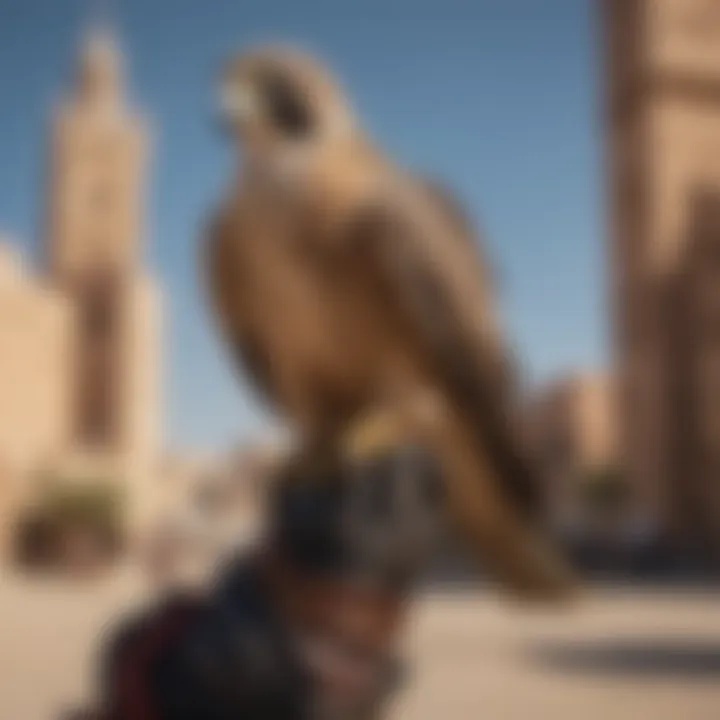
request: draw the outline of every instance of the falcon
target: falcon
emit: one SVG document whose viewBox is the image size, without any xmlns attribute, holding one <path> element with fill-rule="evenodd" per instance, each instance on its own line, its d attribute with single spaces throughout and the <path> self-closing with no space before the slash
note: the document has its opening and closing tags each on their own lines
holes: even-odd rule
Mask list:
<svg viewBox="0 0 720 720">
<path fill-rule="evenodd" d="M 322 65 L 304 53 L 284 48 L 265 48 L 232 58 L 222 71 L 219 86 L 222 125 L 239 159 L 237 174 L 211 220 L 204 245 L 206 274 L 213 306 L 221 331 L 236 361 L 267 401 L 292 424 L 310 447 L 337 447 L 359 417 L 384 417 L 402 425 L 435 451 L 446 479 L 449 516 L 471 550 L 502 584 L 524 596 L 559 597 L 572 587 L 570 573 L 541 530 L 537 519 L 539 480 L 526 452 L 516 420 L 507 351 L 496 320 L 491 278 L 470 221 L 453 197 L 442 187 L 395 165 L 365 134 L 343 91 Z"/>
</svg>

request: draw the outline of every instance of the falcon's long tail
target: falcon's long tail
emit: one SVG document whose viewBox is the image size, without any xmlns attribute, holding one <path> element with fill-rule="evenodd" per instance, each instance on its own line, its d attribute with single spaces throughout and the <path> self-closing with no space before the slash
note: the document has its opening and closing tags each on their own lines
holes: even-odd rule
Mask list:
<svg viewBox="0 0 720 720">
<path fill-rule="evenodd" d="M 510 448 L 491 445 L 493 438 L 480 427 L 469 425 L 464 418 L 448 409 L 438 421 L 429 426 L 427 439 L 438 453 L 445 473 L 450 514 L 454 525 L 482 565 L 507 588 L 521 596 L 533 599 L 560 599 L 572 595 L 576 585 L 573 574 L 568 565 L 528 510 L 525 496 L 514 491 L 528 479 L 512 477 L 511 473 L 521 471 L 524 466 L 518 457 L 513 462 L 508 456 Z"/>
</svg>

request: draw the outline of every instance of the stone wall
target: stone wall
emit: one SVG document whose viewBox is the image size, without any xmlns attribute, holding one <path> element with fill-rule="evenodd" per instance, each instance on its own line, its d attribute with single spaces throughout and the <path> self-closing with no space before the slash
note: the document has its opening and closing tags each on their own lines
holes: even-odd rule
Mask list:
<svg viewBox="0 0 720 720">
<path fill-rule="evenodd" d="M 74 316 L 71 307 L 64 298 L 30 274 L 8 244 L 0 243 L 0 474 L 0 532 L 5 536 L 0 545 L 7 546 L 8 529 L 12 526 L 17 506 L 26 501 L 32 485 L 32 477 L 55 462 L 67 446 L 71 429 L 70 384 L 72 357 Z"/>
</svg>

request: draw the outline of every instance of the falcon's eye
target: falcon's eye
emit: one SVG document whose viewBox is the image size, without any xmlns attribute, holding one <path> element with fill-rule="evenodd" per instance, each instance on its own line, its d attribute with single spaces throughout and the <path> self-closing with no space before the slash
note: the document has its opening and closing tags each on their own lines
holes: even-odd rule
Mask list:
<svg viewBox="0 0 720 720">
<path fill-rule="evenodd" d="M 313 121 L 311 110 L 308 100 L 297 86 L 281 74 L 276 72 L 265 72 L 261 79 L 261 91 L 264 101 L 265 110 L 274 126 L 287 136 L 298 137 L 308 135 L 312 129 Z"/>
</svg>

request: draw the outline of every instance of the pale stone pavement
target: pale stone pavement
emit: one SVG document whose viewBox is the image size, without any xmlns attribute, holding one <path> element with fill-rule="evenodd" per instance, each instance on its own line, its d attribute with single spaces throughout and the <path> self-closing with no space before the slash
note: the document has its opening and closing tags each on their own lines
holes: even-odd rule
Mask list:
<svg viewBox="0 0 720 720">
<path fill-rule="evenodd" d="M 414 668 L 410 686 L 399 701 L 394 720 L 716 720 L 720 717 L 720 596 L 685 593 L 634 593 L 619 591 L 593 591 L 581 605 L 568 612 L 530 612 L 502 603 L 490 593 L 434 593 L 423 600 L 411 631 L 410 654 Z M 85 694 L 92 667 L 92 649 L 107 623 L 138 592 L 127 579 L 82 586 L 0 577 L 0 720 L 48 720 Z"/>
</svg>

